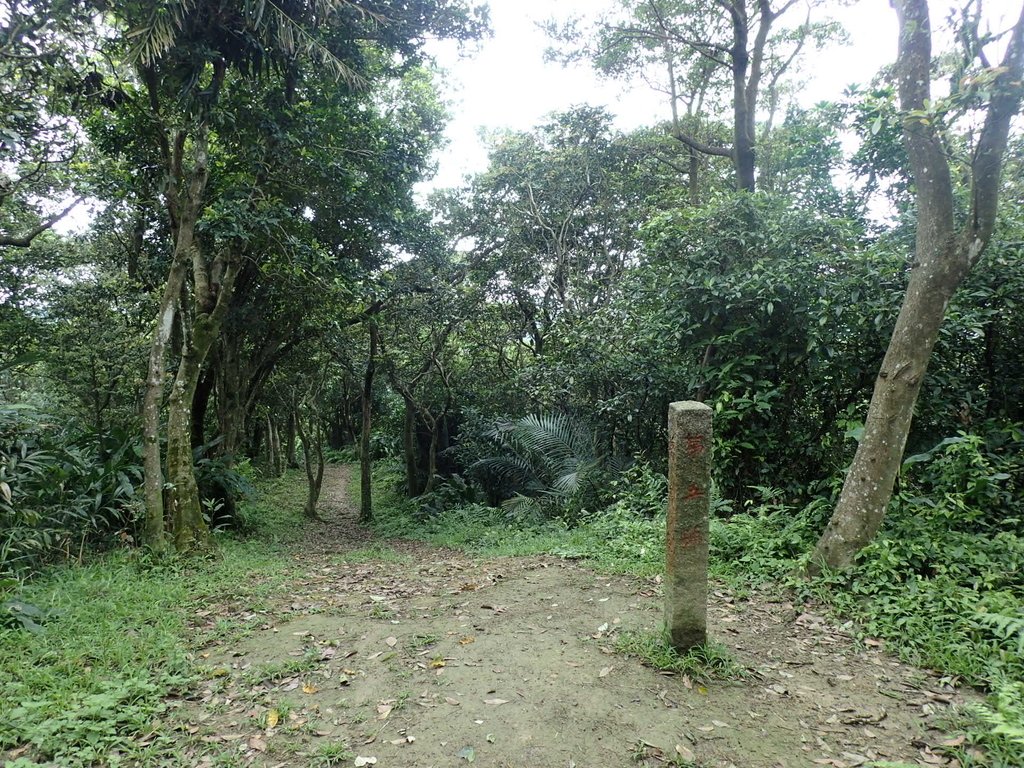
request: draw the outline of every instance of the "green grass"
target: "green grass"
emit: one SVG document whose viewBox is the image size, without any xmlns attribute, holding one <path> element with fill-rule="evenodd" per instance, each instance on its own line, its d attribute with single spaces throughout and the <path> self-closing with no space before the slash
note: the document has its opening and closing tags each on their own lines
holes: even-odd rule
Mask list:
<svg viewBox="0 0 1024 768">
<path fill-rule="evenodd" d="M 355 756 L 346 743 L 327 743 L 319 746 L 310 756 L 311 762 L 310 764 L 311 768 L 332 768 L 336 766 L 346 765 L 352 762 Z"/>
<path fill-rule="evenodd" d="M 712 640 L 685 653 L 681 654 L 669 645 L 661 633 L 638 631 L 625 631 L 616 638 L 614 645 L 616 652 L 637 658 L 644 664 L 657 670 L 685 675 L 699 681 L 724 680 L 741 680 L 749 676 L 749 671 L 735 660 L 724 645 Z"/>
<path fill-rule="evenodd" d="M 249 535 L 217 534 L 217 548 L 206 558 L 154 560 L 138 552 L 121 550 L 84 565 L 56 568 L 20 588 L 19 598 L 50 612 L 42 632 L 36 635 L 20 629 L 0 629 L 0 751 L 28 747 L 13 764 L 19 768 L 45 763 L 70 767 L 135 764 L 156 766 L 181 764 L 174 732 L 175 711 L 165 700 L 189 687 L 197 673 L 189 650 L 233 628 L 218 621 L 211 633 L 195 629 L 189 623 L 197 611 L 222 603 L 257 602 L 277 590 L 292 568 L 285 556 L 285 546 L 299 537 L 303 492 L 301 478 L 295 474 L 266 485 L 262 498 L 243 507 Z"/>
<path fill-rule="evenodd" d="M 615 515 L 604 514 L 587 516 L 579 523 L 571 526 L 559 520 L 536 520 L 527 522 L 510 518 L 505 511 L 480 504 L 469 504 L 447 510 L 439 514 L 423 515 L 416 503 L 407 499 L 399 492 L 393 467 L 384 462 L 375 469 L 374 486 L 374 530 L 381 538 L 409 538 L 462 550 L 479 557 L 525 556 L 547 554 L 585 561 L 597 570 L 612 573 L 626 573 L 646 577 L 662 572 L 664 519 L 649 519 L 626 513 Z"/>
</svg>

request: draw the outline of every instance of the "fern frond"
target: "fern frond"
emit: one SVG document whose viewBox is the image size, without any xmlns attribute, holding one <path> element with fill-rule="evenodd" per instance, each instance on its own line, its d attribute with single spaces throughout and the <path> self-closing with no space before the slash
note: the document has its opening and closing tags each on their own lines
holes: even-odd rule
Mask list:
<svg viewBox="0 0 1024 768">
<path fill-rule="evenodd" d="M 521 519 L 528 517 L 535 517 L 542 514 L 543 509 L 539 501 L 535 498 L 517 494 L 503 501 L 501 505 L 503 509 L 510 518 Z"/>
</svg>

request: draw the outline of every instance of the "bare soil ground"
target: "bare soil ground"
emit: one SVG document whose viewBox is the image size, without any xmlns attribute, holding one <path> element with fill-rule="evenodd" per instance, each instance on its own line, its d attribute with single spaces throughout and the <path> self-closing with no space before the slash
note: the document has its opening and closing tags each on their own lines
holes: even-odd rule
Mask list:
<svg viewBox="0 0 1024 768">
<path fill-rule="evenodd" d="M 404 540 L 378 544 L 356 524 L 346 468 L 332 468 L 325 485 L 324 526 L 295 555 L 298 575 L 264 606 L 214 605 L 195 618 L 199 626 L 221 622 L 238 629 L 224 641 L 196 651 L 209 668 L 208 681 L 179 705 L 189 733 L 188 753 L 194 765 L 436 767 L 477 765 L 510 768 L 588 768 L 673 765 L 767 768 L 823 765 L 844 768 L 886 761 L 925 766 L 957 764 L 937 753 L 949 736 L 942 728 L 947 708 L 964 703 L 966 694 L 943 685 L 935 676 L 893 660 L 879 644 L 860 643 L 826 620 L 766 593 L 736 600 L 723 586 L 714 588 L 709 607 L 710 631 L 749 672 L 743 680 L 703 681 L 658 672 L 614 651 L 616 636 L 629 631 L 657 631 L 661 604 L 659 581 L 598 574 L 574 562 L 538 557 L 476 561 L 462 554 Z"/>
</svg>

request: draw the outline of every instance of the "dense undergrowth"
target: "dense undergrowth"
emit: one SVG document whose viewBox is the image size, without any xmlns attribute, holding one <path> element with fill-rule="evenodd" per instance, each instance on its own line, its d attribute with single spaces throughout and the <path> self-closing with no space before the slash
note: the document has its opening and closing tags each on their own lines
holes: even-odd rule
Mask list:
<svg viewBox="0 0 1024 768">
<path fill-rule="evenodd" d="M 1024 631 L 1024 512 L 1020 490 L 1024 440 L 1020 429 L 1012 426 L 982 436 L 961 434 L 907 460 L 885 528 L 849 572 L 806 581 L 798 576 L 803 560 L 828 518 L 838 487 L 834 482 L 809 504 L 790 506 L 779 492 L 766 488 L 750 489 L 755 498 L 738 510 L 719 498 L 711 527 L 712 573 L 742 593 L 763 585 L 782 585 L 803 599 L 816 601 L 852 624 L 862 637 L 883 640 L 889 650 L 905 660 L 990 693 L 988 704 L 967 714 L 968 741 L 954 750 L 965 765 L 1024 766 Z M 460 479 L 413 503 L 397 492 L 402 476 L 399 466 L 385 462 L 377 469 L 377 531 L 384 536 L 411 536 L 489 556 L 545 553 L 583 559 L 598 569 L 651 576 L 663 570 L 665 477 L 643 464 L 636 464 L 612 482 L 611 502 L 605 509 L 574 511 L 571 518 L 522 516 L 477 501 L 465 502 L 467 487 Z M 962 749 L 982 746 L 985 757 Z"/>
<path fill-rule="evenodd" d="M 260 496 L 241 507 L 246 534 L 219 534 L 215 552 L 207 559 L 156 561 L 131 548 L 110 552 L 83 563 L 57 566 L 19 587 L 16 599 L 37 609 L 41 628 L 33 632 L 17 626 L 0 627 L 0 758 L 11 749 L 4 768 L 28 768 L 35 765 L 86 766 L 102 763 L 110 766 L 142 764 L 175 766 L 183 764 L 173 731 L 173 696 L 189 687 L 195 675 L 190 649 L 202 644 L 210 630 L 198 630 L 190 621 L 196 612 L 220 601 L 246 600 L 255 605 L 289 574 L 283 546 L 298 536 L 304 490 L 297 474 L 266 486 Z"/>
</svg>

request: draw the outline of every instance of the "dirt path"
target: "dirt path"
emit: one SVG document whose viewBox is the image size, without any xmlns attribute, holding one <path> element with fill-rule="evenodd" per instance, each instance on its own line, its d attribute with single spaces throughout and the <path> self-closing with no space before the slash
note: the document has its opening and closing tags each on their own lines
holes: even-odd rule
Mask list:
<svg viewBox="0 0 1024 768">
<path fill-rule="evenodd" d="M 616 640 L 627 633 L 656 631 L 661 617 L 658 582 L 597 574 L 575 563 L 548 558 L 479 560 L 414 542 L 377 543 L 355 523 L 356 511 L 347 493 L 348 468 L 332 468 L 325 485 L 322 530 L 296 556 L 299 575 L 268 605 L 226 607 L 244 636 L 201 650 L 210 677 L 186 706 L 192 759 L 196 765 L 435 767 L 477 765 L 510 768 L 597 768 L 637 765 L 772 767 L 869 765 L 876 760 L 901 761 L 910 765 L 956 765 L 933 752 L 945 738 L 941 725 L 945 708 L 964 699 L 932 676 L 893 660 L 881 648 L 860 646 L 838 627 L 764 594 L 741 601 L 716 588 L 709 609 L 711 631 L 750 672 L 743 681 L 705 683 L 652 670 L 613 650 Z"/>
</svg>

